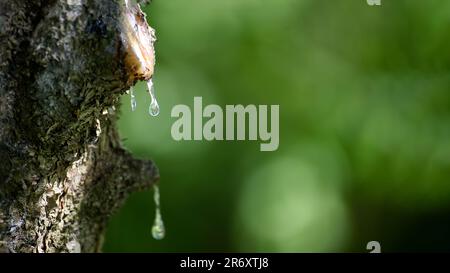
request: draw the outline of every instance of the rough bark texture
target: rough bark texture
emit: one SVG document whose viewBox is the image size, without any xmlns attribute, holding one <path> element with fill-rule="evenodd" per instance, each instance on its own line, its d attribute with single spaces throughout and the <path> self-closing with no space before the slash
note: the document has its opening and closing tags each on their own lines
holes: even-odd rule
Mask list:
<svg viewBox="0 0 450 273">
<path fill-rule="evenodd" d="M 104 230 L 109 217 L 132 191 L 146 188 L 159 179 L 158 171 L 152 162 L 133 159 L 131 155 L 121 147 L 120 140 L 115 127 L 119 98 L 137 79 L 148 79 L 149 75 L 134 71 L 126 59 L 130 57 L 122 20 L 124 11 L 139 13 L 139 8 L 129 11 L 124 2 L 116 0 L 62 0 L 58 1 L 26 0 L 0 0 L 0 252 L 90 252 L 99 251 Z"/>
</svg>

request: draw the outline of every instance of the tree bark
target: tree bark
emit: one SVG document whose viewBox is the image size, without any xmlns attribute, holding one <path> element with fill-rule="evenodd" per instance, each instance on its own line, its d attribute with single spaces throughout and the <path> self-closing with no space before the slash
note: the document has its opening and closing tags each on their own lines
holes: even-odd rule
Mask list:
<svg viewBox="0 0 450 273">
<path fill-rule="evenodd" d="M 101 249 L 102 238 L 108 219 L 131 192 L 147 188 L 159 179 L 158 170 L 152 162 L 135 159 L 122 148 L 116 125 L 120 95 L 138 80 L 149 80 L 153 74 L 154 56 L 153 45 L 154 39 L 153 30 L 148 26 L 138 5 L 117 0 L 0 0 L 0 252 L 95 252 Z"/>
</svg>

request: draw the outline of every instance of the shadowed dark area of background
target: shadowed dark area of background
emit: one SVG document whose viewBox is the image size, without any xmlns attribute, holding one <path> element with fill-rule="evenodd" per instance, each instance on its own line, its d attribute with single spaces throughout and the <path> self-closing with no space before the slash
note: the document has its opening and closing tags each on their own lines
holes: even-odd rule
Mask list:
<svg viewBox="0 0 450 273">
<path fill-rule="evenodd" d="M 131 112 L 129 96 L 124 96 L 119 127 L 126 147 L 137 156 L 154 159 L 160 168 L 162 213 L 168 234 L 161 242 L 151 238 L 154 208 L 151 190 L 133 195 L 110 222 L 104 246 L 104 252 L 243 251 L 270 252 L 301 252 L 366 251 L 366 243 L 373 240 L 381 242 L 382 251 L 450 251 L 450 35 L 450 1 L 382 0 L 382 7 L 371 7 L 363 0 L 334 1 L 322 0 L 169 0 L 156 0 L 146 9 L 150 23 L 157 31 L 157 65 L 154 80 L 161 113 L 156 119 L 148 115 L 149 97 L 142 82 L 136 86 L 137 112 Z M 193 96 L 203 96 L 203 104 L 280 105 L 280 148 L 275 152 L 259 152 L 259 141 L 174 141 L 169 131 L 175 119 L 170 117 L 172 106 L 179 104 L 193 105 Z"/>
</svg>

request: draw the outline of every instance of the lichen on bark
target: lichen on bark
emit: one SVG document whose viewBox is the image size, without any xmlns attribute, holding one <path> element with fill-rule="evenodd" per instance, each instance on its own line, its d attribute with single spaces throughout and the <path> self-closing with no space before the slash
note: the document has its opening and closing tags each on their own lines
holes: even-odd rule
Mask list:
<svg viewBox="0 0 450 273">
<path fill-rule="evenodd" d="M 151 44 L 149 54 L 153 54 L 153 31 L 143 21 L 145 34 L 135 41 L 128 41 L 124 32 L 124 14 L 133 13 L 139 18 L 144 17 L 137 5 L 125 7 L 123 0 L 64 0 L 56 1 L 0 0 L 0 250 L 7 252 L 93 252 L 101 250 L 102 238 L 108 219 L 131 192 L 147 188 L 159 179 L 159 174 L 155 165 L 150 161 L 134 159 L 131 154 L 122 148 L 116 128 L 120 95 L 138 80 L 147 79 L 153 75 L 154 55 L 151 70 L 133 66 L 128 60 L 133 56 L 129 46 L 131 42 Z"/>
</svg>

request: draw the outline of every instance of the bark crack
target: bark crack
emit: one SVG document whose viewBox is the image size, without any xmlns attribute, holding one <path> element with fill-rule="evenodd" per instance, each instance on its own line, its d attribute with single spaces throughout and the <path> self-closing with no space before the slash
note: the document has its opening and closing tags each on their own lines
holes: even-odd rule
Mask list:
<svg viewBox="0 0 450 273">
<path fill-rule="evenodd" d="M 0 44 L 0 163 L 0 247 L 0 251 L 17 252 L 92 252 L 100 250 L 104 231 L 109 218 L 120 206 L 131 192 L 146 189 L 159 180 L 159 172 L 154 162 L 134 159 L 130 153 L 123 149 L 116 128 L 120 95 L 139 79 L 148 79 L 152 76 L 154 63 L 154 32 L 147 24 L 139 7 L 132 3 L 128 8 L 120 1 L 101 0 L 97 1 L 82 0 L 40 1 L 19 0 L 15 1 L 0 0 L 0 40 L 5 41 Z M 139 24 L 140 34 L 130 32 L 131 21 Z M 136 60 L 136 54 L 147 54 L 144 59 Z"/>
</svg>

